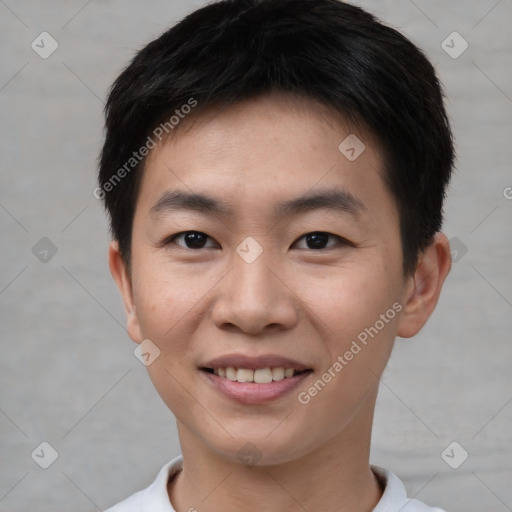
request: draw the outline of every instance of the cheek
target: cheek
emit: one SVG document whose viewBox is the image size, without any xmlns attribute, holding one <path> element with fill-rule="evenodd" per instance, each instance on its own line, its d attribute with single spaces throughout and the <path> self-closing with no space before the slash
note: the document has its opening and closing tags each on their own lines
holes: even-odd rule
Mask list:
<svg viewBox="0 0 512 512">
<path fill-rule="evenodd" d="M 150 339 L 160 350 L 159 356 L 146 368 L 155 388 L 169 408 L 181 415 L 185 413 L 190 406 L 190 395 L 184 390 L 185 378 L 189 371 L 189 364 L 194 354 L 191 342 L 198 320 L 201 297 L 205 295 L 200 279 L 193 279 L 176 269 L 172 270 L 168 266 L 146 256 L 147 264 L 139 264 L 133 282 L 136 311 L 143 339 Z"/>
<path fill-rule="evenodd" d="M 134 299 L 138 318 L 143 336 L 159 342 L 169 341 L 178 342 L 183 338 L 175 335 L 183 328 L 194 323 L 193 318 L 200 306 L 201 300 L 211 286 L 205 277 L 191 275 L 179 268 L 175 268 L 167 264 L 158 262 L 146 256 L 146 263 L 138 266 L 136 275 L 134 275 Z"/>
<path fill-rule="evenodd" d="M 327 352 L 314 382 L 299 390 L 302 394 L 299 400 L 311 416 L 328 418 L 322 427 L 333 434 L 339 431 L 356 412 L 365 400 L 371 400 L 377 390 L 379 379 L 388 361 L 396 334 L 398 315 L 401 308 L 396 276 L 382 274 L 384 267 L 376 263 L 373 271 L 353 269 L 349 272 L 331 273 L 321 287 L 311 281 L 302 281 L 303 290 L 307 292 L 307 303 L 311 318 L 322 331 L 322 342 Z"/>
<path fill-rule="evenodd" d="M 318 323 L 324 330 L 331 349 L 341 349 L 366 328 L 373 326 L 379 319 L 381 315 L 390 309 L 400 296 L 397 284 L 397 277 L 385 271 L 385 266 L 376 261 L 370 266 L 358 266 L 331 271 L 327 277 L 321 279 L 304 276 L 297 280 L 297 294 L 302 297 L 307 304 L 312 317 L 313 322 L 316 317 Z M 394 325 L 396 316 L 393 309 L 392 314 L 393 318 L 387 318 L 385 330 Z"/>
</svg>

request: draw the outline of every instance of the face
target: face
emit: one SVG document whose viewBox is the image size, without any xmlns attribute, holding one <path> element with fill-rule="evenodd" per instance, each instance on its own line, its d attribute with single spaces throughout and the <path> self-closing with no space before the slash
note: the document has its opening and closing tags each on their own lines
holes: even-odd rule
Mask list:
<svg viewBox="0 0 512 512">
<path fill-rule="evenodd" d="M 242 446 L 252 442 L 265 463 L 287 462 L 304 456 L 349 431 L 358 417 L 370 424 L 378 381 L 390 354 L 411 286 L 402 273 L 403 260 L 396 203 L 383 180 L 382 160 L 375 142 L 367 134 L 355 131 L 317 105 L 281 96 L 268 96 L 202 115 L 171 140 L 153 150 L 148 157 L 137 203 L 133 227 L 131 276 L 124 271 L 115 243 L 111 249 L 111 267 L 120 286 L 128 314 L 128 332 L 135 342 L 149 339 L 161 352 L 147 370 L 158 392 L 177 418 L 180 436 L 186 434 L 207 449 L 235 461 Z M 350 149 L 344 154 L 337 148 L 351 133 L 364 143 L 366 149 L 354 160 Z"/>
</svg>

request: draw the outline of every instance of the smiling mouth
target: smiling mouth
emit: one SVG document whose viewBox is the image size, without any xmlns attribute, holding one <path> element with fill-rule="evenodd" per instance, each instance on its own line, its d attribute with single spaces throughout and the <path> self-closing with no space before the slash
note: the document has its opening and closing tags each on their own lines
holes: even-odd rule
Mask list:
<svg viewBox="0 0 512 512">
<path fill-rule="evenodd" d="M 218 367 L 216 368 L 201 368 L 201 370 L 227 380 L 243 383 L 247 383 L 264 384 L 291 378 L 300 374 L 304 374 L 312 372 L 311 368 L 299 371 L 293 368 L 277 367 L 267 367 L 255 369 L 228 367 Z"/>
</svg>

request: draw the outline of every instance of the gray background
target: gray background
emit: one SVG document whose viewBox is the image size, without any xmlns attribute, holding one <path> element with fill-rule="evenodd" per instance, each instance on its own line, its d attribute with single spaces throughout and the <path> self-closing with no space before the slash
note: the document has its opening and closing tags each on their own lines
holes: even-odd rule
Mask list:
<svg viewBox="0 0 512 512">
<path fill-rule="evenodd" d="M 0 164 L 0 324 L 1 346 L 0 383 L 0 511 L 90 511 L 106 508 L 152 481 L 159 468 L 179 452 L 174 419 L 152 387 L 143 365 L 133 356 L 134 345 L 125 334 L 122 304 L 108 270 L 106 257 L 109 234 L 100 202 L 94 198 L 96 159 L 102 139 L 102 107 L 108 86 L 136 51 L 203 1 L 28 1 L 0 0 L 0 107 L 1 111 Z M 448 106 L 457 143 L 458 163 L 446 206 L 445 231 L 459 251 L 439 305 L 428 326 L 413 340 L 399 339 L 382 382 L 373 435 L 372 462 L 390 468 L 403 479 L 411 496 L 453 511 L 512 511 L 512 423 L 511 272 L 512 232 L 510 225 L 512 204 L 511 145 L 511 32 L 512 4 L 511 0 L 453 1 L 399 0 L 361 2 L 364 6 L 423 47 L 437 67 L 449 98 Z M 59 457 L 48 469 L 41 469 L 30 456 L 42 441 L 51 443 Z M 44 60 L 31 47 L 31 42 L 45 30 L 60 44 L 56 52 Z M 455 30 L 470 44 L 458 59 L 447 55 L 440 43 Z M 58 250 L 41 261 L 33 247 L 43 237 L 48 237 Z M 459 443 L 447 459 L 454 465 L 467 450 L 469 458 L 455 470 L 444 461 L 440 454 L 453 440 Z"/>
</svg>

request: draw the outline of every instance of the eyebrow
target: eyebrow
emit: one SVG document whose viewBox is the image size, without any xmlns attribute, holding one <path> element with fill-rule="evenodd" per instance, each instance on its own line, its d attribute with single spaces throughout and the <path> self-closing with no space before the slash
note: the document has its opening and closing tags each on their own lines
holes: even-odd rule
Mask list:
<svg viewBox="0 0 512 512">
<path fill-rule="evenodd" d="M 364 203 L 349 192 L 338 188 L 329 188 L 306 194 L 302 196 L 277 203 L 273 212 L 276 217 L 309 212 L 323 209 L 351 215 L 357 217 L 366 210 Z M 150 216 L 156 220 L 173 211 L 185 210 L 196 211 L 207 214 L 218 214 L 222 216 L 229 216 L 234 214 L 234 210 L 229 203 L 204 194 L 176 190 L 165 192 L 150 210 Z"/>
</svg>

